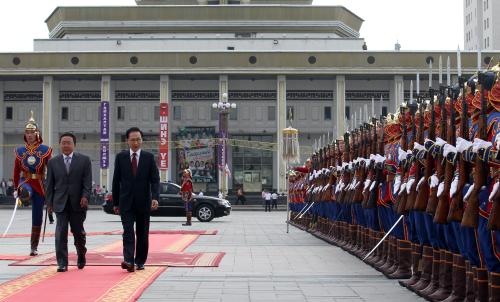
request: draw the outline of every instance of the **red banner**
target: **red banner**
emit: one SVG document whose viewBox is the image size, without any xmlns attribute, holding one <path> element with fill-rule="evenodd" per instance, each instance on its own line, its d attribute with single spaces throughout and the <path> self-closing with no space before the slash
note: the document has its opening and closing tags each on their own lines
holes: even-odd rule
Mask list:
<svg viewBox="0 0 500 302">
<path fill-rule="evenodd" d="M 160 126 L 159 137 L 160 141 L 159 150 L 159 164 L 160 170 L 167 170 L 168 168 L 168 111 L 168 103 L 160 103 Z"/>
</svg>

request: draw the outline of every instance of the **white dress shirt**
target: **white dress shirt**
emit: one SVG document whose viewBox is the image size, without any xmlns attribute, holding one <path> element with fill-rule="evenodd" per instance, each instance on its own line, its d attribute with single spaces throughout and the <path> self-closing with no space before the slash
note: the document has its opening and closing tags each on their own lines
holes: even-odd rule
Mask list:
<svg viewBox="0 0 500 302">
<path fill-rule="evenodd" d="M 133 149 L 128 150 L 130 151 L 130 157 L 131 163 L 133 158 L 133 153 L 136 153 L 137 167 L 139 166 L 139 161 L 140 157 L 141 149 L 140 149 L 135 152 L 131 150 Z"/>
</svg>

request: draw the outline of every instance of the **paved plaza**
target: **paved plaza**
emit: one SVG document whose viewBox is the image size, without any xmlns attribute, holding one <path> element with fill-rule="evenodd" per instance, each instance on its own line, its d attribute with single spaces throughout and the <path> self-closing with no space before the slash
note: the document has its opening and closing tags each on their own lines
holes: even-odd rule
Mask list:
<svg viewBox="0 0 500 302">
<path fill-rule="evenodd" d="M 285 211 L 268 213 L 252 211 L 235 211 L 230 216 L 214 220 L 209 223 L 199 223 L 196 219 L 192 229 L 217 229 L 219 234 L 212 236 L 201 236 L 185 251 L 190 252 L 217 252 L 221 251 L 226 253 L 218 268 L 168 268 L 144 293 L 139 301 L 234 301 L 238 302 L 253 301 L 424 301 L 417 296 L 398 285 L 397 281 L 386 279 L 383 275 L 346 252 L 290 225 L 290 233 L 286 234 Z M 87 232 L 120 230 L 121 224 L 118 217 L 107 215 L 98 210 L 90 210 L 85 224 Z M 0 254 L 20 254 L 29 252 L 29 238 L 0 239 Z M 0 283 L 38 269 L 37 267 L 9 267 L 9 261 L 0 261 Z M 163 230 L 182 229 L 183 218 L 152 218 L 151 230 Z M 22 210 L 17 213 L 15 223 L 9 233 L 28 233 L 30 228 L 31 210 Z M 107 236 L 88 236 L 87 240 L 89 249 L 115 241 L 121 236 L 105 235 Z M 51 252 L 54 248 L 54 237 L 48 237 L 40 246 L 40 253 Z M 1 232 L 9 220 L 11 210 L 0 210 Z M 53 232 L 56 225 L 47 225 L 47 232 Z M 70 246 L 70 251 L 74 251 L 74 246 Z"/>
</svg>

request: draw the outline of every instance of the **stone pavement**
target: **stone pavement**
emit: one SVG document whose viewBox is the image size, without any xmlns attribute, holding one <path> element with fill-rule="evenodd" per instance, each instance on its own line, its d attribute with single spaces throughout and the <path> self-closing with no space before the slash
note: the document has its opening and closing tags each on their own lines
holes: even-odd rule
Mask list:
<svg viewBox="0 0 500 302">
<path fill-rule="evenodd" d="M 230 216 L 216 219 L 209 223 L 200 223 L 195 219 L 192 229 L 216 229 L 220 232 L 214 236 L 201 236 L 185 251 L 190 252 L 213 252 L 222 251 L 226 254 L 218 268 L 168 268 L 144 293 L 139 301 L 198 301 L 202 302 L 217 301 L 378 301 L 424 301 L 416 295 L 399 286 L 396 280 L 387 280 L 383 275 L 341 249 L 326 243 L 305 232 L 290 226 L 290 233 L 286 234 L 285 212 L 242 212 L 234 211 Z M 121 228 L 119 218 L 93 209 L 89 214 L 85 225 L 87 232 L 117 230 Z M 0 239 L 0 254 L 18 254 L 28 250 L 29 238 L 17 238 L 13 239 Z M 37 269 L 36 267 L 8 267 L 8 261 L 0 261 L 0 283 Z M 170 229 L 182 229 L 183 218 L 160 218 L 152 217 L 151 230 Z M 29 228 L 30 210 L 21 210 L 10 233 L 27 233 Z M 92 248 L 117 240 L 120 236 L 88 236 L 88 247 Z M 0 236 L 10 217 L 10 210 L 0 210 Z M 49 236 L 40 247 L 41 253 L 53 250 L 54 238 Z M 47 231 L 54 231 L 54 225 L 48 225 Z"/>
</svg>

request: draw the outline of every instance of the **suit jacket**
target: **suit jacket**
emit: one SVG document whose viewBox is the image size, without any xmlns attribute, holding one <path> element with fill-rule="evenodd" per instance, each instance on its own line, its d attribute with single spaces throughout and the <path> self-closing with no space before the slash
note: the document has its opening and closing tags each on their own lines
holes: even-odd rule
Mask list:
<svg viewBox="0 0 500 302">
<path fill-rule="evenodd" d="M 71 203 L 71 208 L 76 211 L 84 211 L 85 209 L 81 208 L 80 203 L 81 198 L 85 197 L 90 200 L 91 187 L 92 183 L 92 178 L 91 161 L 89 157 L 80 153 L 74 152 L 71 162 L 69 174 L 67 173 L 63 155 L 59 154 L 48 162 L 47 178 L 46 183 L 46 200 L 48 205 L 53 207 L 54 212 L 63 212 L 68 201 Z"/>
<path fill-rule="evenodd" d="M 159 172 L 153 154 L 142 150 L 140 154 L 136 176 L 134 177 L 132 171 L 132 167 L 130 155 L 130 150 L 125 150 L 116 155 L 114 170 L 112 188 L 113 206 L 119 206 L 121 212 L 126 211 L 130 209 L 148 213 L 151 209 L 151 203 L 152 199 L 159 200 Z"/>
</svg>

